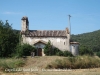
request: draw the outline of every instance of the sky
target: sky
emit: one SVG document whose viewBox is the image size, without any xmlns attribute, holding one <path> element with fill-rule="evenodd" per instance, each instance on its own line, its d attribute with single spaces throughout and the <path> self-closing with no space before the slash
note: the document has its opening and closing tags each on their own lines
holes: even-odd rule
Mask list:
<svg viewBox="0 0 100 75">
<path fill-rule="evenodd" d="M 23 16 L 27 16 L 29 21 L 29 29 L 32 30 L 65 30 L 66 27 L 69 27 L 68 15 L 71 15 L 70 21 L 71 25 L 71 34 L 80 34 L 90 32 L 92 32 L 96 30 L 100 30 L 100 0 L 0 0 L 0 21 L 1 19 L 4 23 L 7 19 L 9 23 L 12 24 L 12 28 L 14 29 L 21 30 L 21 19 Z"/>
</svg>

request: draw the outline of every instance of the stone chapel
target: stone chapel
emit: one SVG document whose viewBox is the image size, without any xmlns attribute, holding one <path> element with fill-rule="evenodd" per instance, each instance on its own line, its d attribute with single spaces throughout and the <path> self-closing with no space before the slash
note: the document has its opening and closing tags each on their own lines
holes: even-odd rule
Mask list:
<svg viewBox="0 0 100 75">
<path fill-rule="evenodd" d="M 31 45 L 36 47 L 37 49 L 38 47 L 37 56 L 45 56 L 44 52 L 44 48 L 45 46 L 48 42 L 49 41 L 50 41 L 52 46 L 57 48 L 63 51 L 68 50 L 69 51 L 74 55 L 78 55 L 78 43 L 76 42 L 70 42 L 70 32 L 68 28 L 65 28 L 65 30 L 29 30 L 29 24 L 28 17 L 22 17 L 21 21 L 22 19 L 22 26 L 21 24 L 22 28 L 21 26 L 22 30 L 21 28 L 22 43 L 27 43 Z"/>
</svg>

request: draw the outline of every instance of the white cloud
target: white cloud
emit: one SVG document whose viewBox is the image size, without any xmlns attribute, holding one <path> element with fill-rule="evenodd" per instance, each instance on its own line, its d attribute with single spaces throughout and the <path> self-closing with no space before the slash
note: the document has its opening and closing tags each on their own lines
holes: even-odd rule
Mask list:
<svg viewBox="0 0 100 75">
<path fill-rule="evenodd" d="M 3 14 L 12 15 L 22 14 L 22 12 L 3 12 Z"/>
</svg>

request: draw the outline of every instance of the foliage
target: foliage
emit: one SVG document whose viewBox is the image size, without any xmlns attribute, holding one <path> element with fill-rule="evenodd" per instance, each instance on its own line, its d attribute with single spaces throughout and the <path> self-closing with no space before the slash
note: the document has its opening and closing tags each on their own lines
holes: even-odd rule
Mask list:
<svg viewBox="0 0 100 75">
<path fill-rule="evenodd" d="M 32 46 L 28 44 L 24 44 L 22 45 L 18 44 L 16 48 L 16 52 L 18 57 L 27 56 L 29 56 L 33 50 L 35 52 L 36 51 L 35 47 Z"/>
<path fill-rule="evenodd" d="M 55 47 L 53 50 L 53 55 L 62 56 L 63 56 L 63 51 L 62 51 Z"/>
<path fill-rule="evenodd" d="M 80 53 L 78 54 L 83 55 L 93 55 L 93 51 L 89 49 L 89 48 L 85 46 L 81 46 L 79 50 Z"/>
<path fill-rule="evenodd" d="M 51 69 L 52 68 L 61 69 L 65 68 L 64 69 L 66 68 L 71 69 L 69 68 L 74 69 L 78 69 L 82 68 L 80 69 L 85 68 L 93 68 L 100 67 L 100 59 L 99 59 L 95 57 L 87 56 L 86 55 L 84 56 L 71 57 L 67 57 L 62 59 L 57 59 L 54 61 L 50 63 L 46 66 L 46 68 L 50 68 Z"/>
<path fill-rule="evenodd" d="M 73 56 L 71 52 L 67 51 L 64 51 L 63 54 L 65 57 L 69 56 Z"/>
<path fill-rule="evenodd" d="M 50 40 L 45 46 L 44 49 L 44 53 L 47 55 L 52 55 L 52 48 Z"/>
<path fill-rule="evenodd" d="M 58 56 L 64 56 L 64 55 L 63 51 L 60 51 L 60 50 L 55 54 Z"/>
<path fill-rule="evenodd" d="M 13 30 L 11 26 L 6 19 L 6 23 L 5 23 L 1 21 L 0 22 L 0 57 L 11 57 L 14 52 L 15 52 L 15 48 L 17 44 L 19 41 L 19 32 Z"/>
<path fill-rule="evenodd" d="M 68 56 L 72 57 L 73 56 L 71 52 L 67 51 L 64 51 L 58 50 L 56 53 L 57 56 L 63 56 L 68 57 Z"/>
<path fill-rule="evenodd" d="M 62 51 L 55 47 L 56 48 L 52 48 L 51 43 L 49 40 L 48 44 L 45 45 L 44 49 L 44 53 L 47 55 L 52 55 L 63 56 L 67 57 L 65 56 L 74 56 L 70 53 L 72 52 L 66 51 Z"/>
<path fill-rule="evenodd" d="M 2 58 L 1 60 L 0 58 L 0 69 L 4 71 L 6 69 L 11 69 L 23 66 L 25 64 L 24 60 L 20 59 L 7 58 L 6 59 Z"/>
<path fill-rule="evenodd" d="M 86 33 L 75 35 L 71 35 L 71 40 L 72 40 L 76 41 L 80 43 L 80 48 L 82 46 L 86 46 L 91 50 L 94 52 L 99 52 L 100 50 L 100 30 L 98 30 L 93 32 L 87 33 Z"/>
<path fill-rule="evenodd" d="M 99 58 L 100 56 L 100 52 L 97 52 L 96 54 Z"/>
</svg>

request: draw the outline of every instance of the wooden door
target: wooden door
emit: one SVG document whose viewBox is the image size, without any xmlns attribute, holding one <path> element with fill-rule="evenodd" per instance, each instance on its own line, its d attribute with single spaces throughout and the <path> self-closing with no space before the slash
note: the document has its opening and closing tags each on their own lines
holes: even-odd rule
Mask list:
<svg viewBox="0 0 100 75">
<path fill-rule="evenodd" d="M 40 47 L 38 50 L 38 56 L 42 56 L 42 49 Z"/>
</svg>

